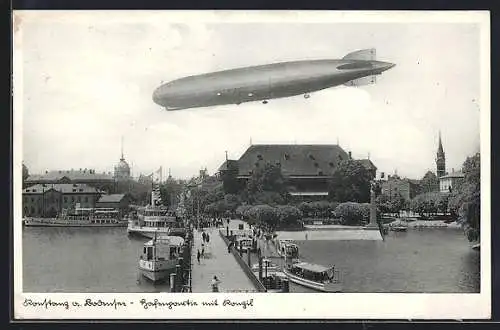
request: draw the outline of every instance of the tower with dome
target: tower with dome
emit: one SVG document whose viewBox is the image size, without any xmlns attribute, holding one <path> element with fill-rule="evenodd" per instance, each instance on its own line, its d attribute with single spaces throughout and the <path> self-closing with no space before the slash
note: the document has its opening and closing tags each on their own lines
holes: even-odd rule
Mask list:
<svg viewBox="0 0 500 330">
<path fill-rule="evenodd" d="M 126 161 L 125 160 L 123 150 L 123 138 L 122 140 L 121 153 L 121 157 L 119 162 L 114 168 L 114 177 L 115 181 L 127 181 L 131 179 L 130 172 L 130 167 Z"/>
</svg>

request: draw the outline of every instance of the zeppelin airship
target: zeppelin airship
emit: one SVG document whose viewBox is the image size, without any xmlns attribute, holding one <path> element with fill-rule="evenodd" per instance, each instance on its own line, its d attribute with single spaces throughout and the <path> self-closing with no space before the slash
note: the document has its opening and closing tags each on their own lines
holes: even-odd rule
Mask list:
<svg viewBox="0 0 500 330">
<path fill-rule="evenodd" d="M 153 92 L 153 101 L 170 111 L 175 110 L 233 104 L 238 105 L 245 102 L 260 101 L 265 104 L 272 99 L 303 95 L 306 99 L 310 97 L 310 93 L 339 85 L 357 86 L 372 84 L 376 81 L 375 77 L 383 72 L 392 68 L 395 64 L 386 62 L 376 61 L 376 49 L 366 49 L 349 53 L 341 59 L 308 60 L 277 63 L 233 69 L 185 77 L 161 85 Z"/>
</svg>

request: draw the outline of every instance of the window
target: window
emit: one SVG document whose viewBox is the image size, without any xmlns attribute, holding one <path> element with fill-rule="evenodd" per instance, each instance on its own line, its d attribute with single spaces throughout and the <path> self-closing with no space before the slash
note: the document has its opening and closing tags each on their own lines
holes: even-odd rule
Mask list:
<svg viewBox="0 0 500 330">
<path fill-rule="evenodd" d="M 288 153 L 285 153 L 284 155 L 284 159 L 287 160 L 289 160 L 290 156 Z"/>
<path fill-rule="evenodd" d="M 75 201 L 75 197 L 73 196 L 71 196 L 71 201 L 74 202 Z"/>
<path fill-rule="evenodd" d="M 263 158 L 261 154 L 258 154 L 257 156 L 258 160 L 262 160 Z"/>
<path fill-rule="evenodd" d="M 80 202 L 81 202 L 81 196 L 77 196 L 77 201 Z"/>
<path fill-rule="evenodd" d="M 66 197 L 64 197 L 64 203 L 67 203 L 68 202 L 68 198 Z"/>
<path fill-rule="evenodd" d="M 85 197 L 85 202 L 88 203 L 88 196 Z"/>
<path fill-rule="evenodd" d="M 34 202 L 34 197 L 31 197 L 31 202 Z"/>
<path fill-rule="evenodd" d="M 329 162 L 329 166 L 332 167 L 334 167 L 334 163 L 333 162 Z"/>
</svg>

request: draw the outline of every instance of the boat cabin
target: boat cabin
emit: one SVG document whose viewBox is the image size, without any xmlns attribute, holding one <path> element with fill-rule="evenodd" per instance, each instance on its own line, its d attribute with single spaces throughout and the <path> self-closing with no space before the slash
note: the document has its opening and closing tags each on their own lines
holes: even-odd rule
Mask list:
<svg viewBox="0 0 500 330">
<path fill-rule="evenodd" d="M 116 223 L 120 218 L 119 211 L 115 209 L 111 208 L 75 208 L 74 212 L 63 215 L 64 220 L 71 222 L 85 221 L 94 224 L 109 224 Z"/>
<path fill-rule="evenodd" d="M 137 210 L 138 220 L 132 222 L 136 225 L 143 227 L 161 228 L 162 227 L 172 227 L 176 226 L 177 222 L 177 218 L 175 213 L 166 208 L 154 207 L 148 207 Z"/>
<path fill-rule="evenodd" d="M 235 246 L 238 251 L 245 251 L 252 250 L 253 246 L 253 241 L 251 238 L 243 237 L 239 237 L 241 238 L 237 238 L 235 242 Z"/>
<path fill-rule="evenodd" d="M 182 238 L 174 236 L 164 237 L 156 238 L 145 243 L 143 249 L 143 254 L 140 259 L 149 261 L 154 260 L 173 260 L 180 256 L 184 242 Z"/>
<path fill-rule="evenodd" d="M 335 275 L 334 271 L 334 267 L 327 267 L 320 265 L 303 262 L 293 264 L 289 267 L 288 271 L 293 274 L 304 279 L 316 282 L 323 283 L 328 283 L 333 282 Z"/>
</svg>

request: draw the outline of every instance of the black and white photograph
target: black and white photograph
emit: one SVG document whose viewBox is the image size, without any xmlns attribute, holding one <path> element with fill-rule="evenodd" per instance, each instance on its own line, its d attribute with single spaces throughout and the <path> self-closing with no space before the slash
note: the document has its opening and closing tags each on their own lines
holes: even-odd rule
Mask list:
<svg viewBox="0 0 500 330">
<path fill-rule="evenodd" d="M 91 11 L 14 11 L 14 172 L 15 307 L 17 317 L 40 318 L 133 317 L 173 317 L 226 318 L 484 318 L 490 315 L 490 249 L 489 14 L 485 12 L 371 12 Z M 161 308 L 162 301 L 190 301 L 195 307 Z M 73 309 L 79 296 L 88 310 Z M 210 310 L 206 301 L 226 309 Z"/>
</svg>

